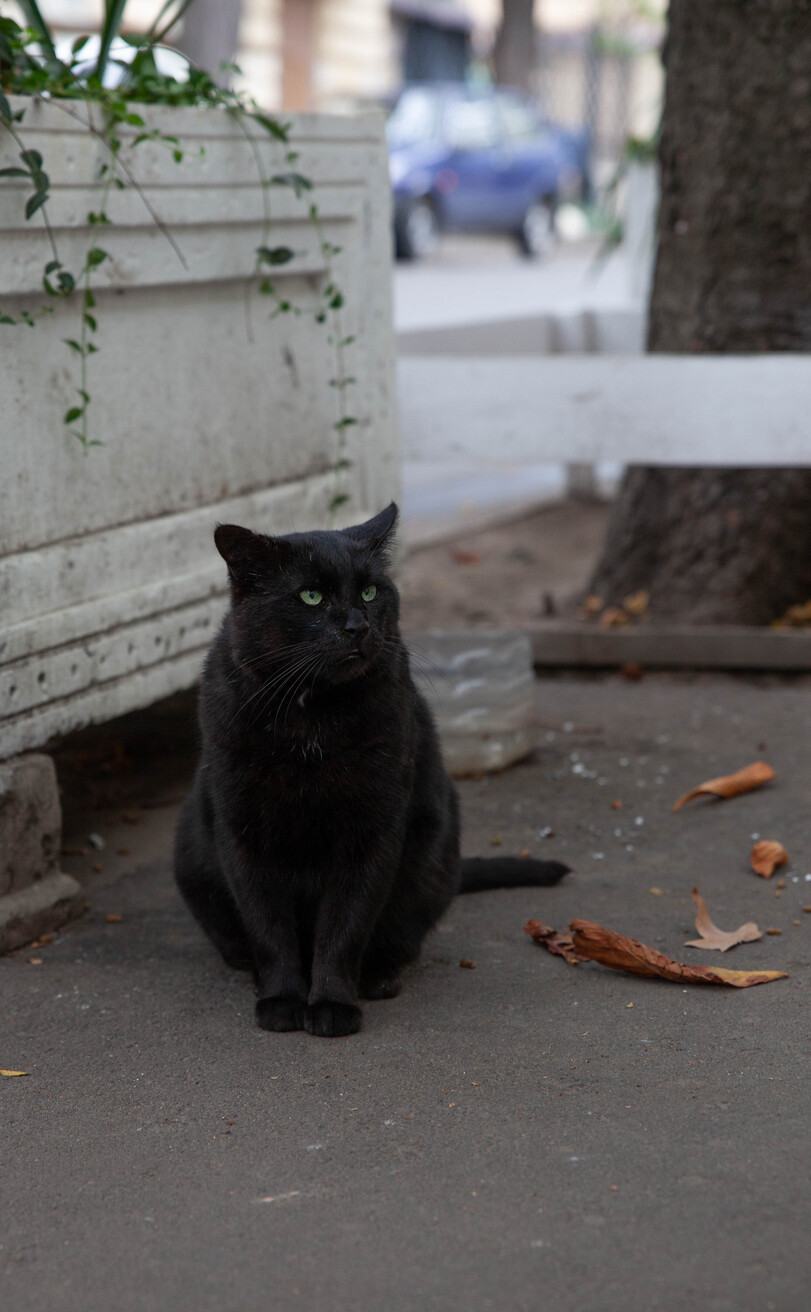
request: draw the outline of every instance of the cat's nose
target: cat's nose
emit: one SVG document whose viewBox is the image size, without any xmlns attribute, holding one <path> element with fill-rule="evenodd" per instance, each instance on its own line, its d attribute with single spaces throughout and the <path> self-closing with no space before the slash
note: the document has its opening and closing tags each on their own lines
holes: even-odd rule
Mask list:
<svg viewBox="0 0 811 1312">
<path fill-rule="evenodd" d="M 344 626 L 344 631 L 353 636 L 360 636 L 366 633 L 370 627 L 367 619 L 359 609 L 354 608 L 349 611 L 346 622 Z"/>
</svg>

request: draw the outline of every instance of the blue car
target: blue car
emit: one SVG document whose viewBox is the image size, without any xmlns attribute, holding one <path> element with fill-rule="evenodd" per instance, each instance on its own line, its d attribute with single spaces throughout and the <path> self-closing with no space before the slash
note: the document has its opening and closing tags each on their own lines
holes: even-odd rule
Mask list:
<svg viewBox="0 0 811 1312">
<path fill-rule="evenodd" d="M 555 209 L 560 200 L 584 195 L 587 188 L 588 137 L 585 132 L 569 131 L 551 124 L 533 103 L 510 89 L 468 87 L 462 84 L 408 86 L 398 97 L 387 123 L 390 174 L 394 199 L 395 248 L 399 259 L 415 259 L 432 253 L 442 230 L 507 232 L 514 235 L 524 255 L 535 258 L 545 255 L 555 240 Z"/>
</svg>

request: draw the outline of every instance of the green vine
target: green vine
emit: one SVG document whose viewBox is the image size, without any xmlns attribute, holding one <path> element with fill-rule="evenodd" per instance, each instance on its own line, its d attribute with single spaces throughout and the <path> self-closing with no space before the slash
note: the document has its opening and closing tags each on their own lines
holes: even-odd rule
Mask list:
<svg viewBox="0 0 811 1312">
<path fill-rule="evenodd" d="M 0 179 L 27 180 L 32 189 L 25 202 L 26 220 L 42 215 L 50 258 L 43 268 L 42 287 L 50 300 L 78 300 L 81 309 L 78 335 L 63 340 L 72 355 L 79 358 L 75 400 L 62 419 L 84 450 L 103 443 L 90 435 L 88 417 L 91 395 L 89 378 L 91 357 L 99 352 L 97 307 L 92 277 L 110 255 L 99 240 L 104 229 L 112 223 L 107 207 L 111 191 L 131 187 L 137 194 L 184 267 L 188 267 L 178 243 L 151 203 L 122 152 L 122 129 L 136 129 L 126 143 L 132 151 L 146 141 L 166 148 L 179 165 L 187 154 L 178 138 L 150 127 L 134 105 L 187 106 L 222 108 L 236 121 L 252 151 L 263 199 L 262 239 L 255 251 L 251 282 L 274 302 L 270 317 L 286 313 L 311 315 L 318 324 L 327 324 L 336 367 L 328 383 L 336 392 L 336 488 L 331 511 L 347 500 L 342 477 L 349 464 L 346 431 L 358 421 L 348 413 L 347 391 L 355 381 L 346 371 L 346 350 L 354 338 L 345 334 L 342 320 L 343 296 L 335 281 L 334 258 L 341 249 L 328 241 L 313 195 L 313 183 L 296 169 L 299 156 L 290 143 L 289 126 L 262 111 L 251 98 L 218 85 L 207 73 L 190 65 L 186 81 L 166 76 L 156 67 L 155 48 L 194 0 L 166 0 L 146 36 L 120 36 L 126 0 L 107 0 L 97 56 L 89 65 L 84 52 L 90 38 L 84 35 L 73 42 L 69 60 L 59 59 L 51 32 L 33 0 L 20 0 L 29 27 L 0 16 L 0 125 L 15 142 L 19 164 L 0 170 Z M 27 148 L 21 128 L 26 110 L 13 111 L 7 95 L 18 94 L 46 100 L 77 121 L 99 141 L 107 156 L 98 173 L 102 185 L 99 209 L 86 216 L 93 235 L 81 267 L 73 273 L 63 265 L 49 216 L 50 180 L 40 152 Z M 325 267 L 325 279 L 315 304 L 301 307 L 279 292 L 270 274 L 296 257 L 288 246 L 271 246 L 271 188 L 286 187 L 305 203 Z M 284 170 L 268 175 L 255 133 L 257 128 L 283 151 Z M 0 315 L 0 324 L 32 326 L 54 306 L 46 304 L 37 310 Z M 135 49 L 131 59 L 117 61 L 111 53 L 116 36 Z M 120 84 L 112 89 L 103 84 L 110 64 L 121 67 Z"/>
</svg>

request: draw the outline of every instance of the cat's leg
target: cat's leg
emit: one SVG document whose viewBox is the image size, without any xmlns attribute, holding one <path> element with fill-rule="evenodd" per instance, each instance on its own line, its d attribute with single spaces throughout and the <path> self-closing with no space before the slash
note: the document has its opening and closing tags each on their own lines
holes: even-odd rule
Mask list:
<svg viewBox="0 0 811 1312">
<path fill-rule="evenodd" d="M 292 907 L 283 903 L 265 902 L 261 923 L 257 923 L 253 941 L 258 999 L 256 1005 L 256 1020 L 261 1028 L 273 1031 L 286 1031 L 306 1028 L 306 1007 L 308 992 L 301 956 L 297 923 Z"/>
<path fill-rule="evenodd" d="M 311 984 L 304 1027 L 313 1035 L 332 1037 L 356 1033 L 361 1027 L 362 1013 L 357 1001 L 363 952 L 385 896 L 387 880 L 381 871 L 386 869 L 387 861 L 381 861 L 354 871 L 351 880 L 336 878 L 334 884 L 324 895 L 317 909 L 314 928 Z"/>
<path fill-rule="evenodd" d="M 195 780 L 195 788 L 184 803 L 179 816 L 174 855 L 175 875 L 179 890 L 191 913 L 230 967 L 243 970 L 252 970 L 253 962 L 249 942 L 245 928 L 218 861 L 213 835 L 210 831 L 198 784 Z"/>
</svg>

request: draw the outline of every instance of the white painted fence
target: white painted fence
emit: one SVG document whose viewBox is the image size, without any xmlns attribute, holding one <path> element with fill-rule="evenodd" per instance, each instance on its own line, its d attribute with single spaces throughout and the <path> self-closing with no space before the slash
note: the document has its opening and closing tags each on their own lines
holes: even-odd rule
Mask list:
<svg viewBox="0 0 811 1312">
<path fill-rule="evenodd" d="M 737 356 L 593 355 L 508 358 L 402 357 L 398 369 L 402 449 L 407 459 L 446 461 L 462 455 L 480 464 L 536 464 L 541 462 L 594 463 L 599 461 L 686 466 L 811 466 L 811 356 L 786 354 Z"/>
</svg>

